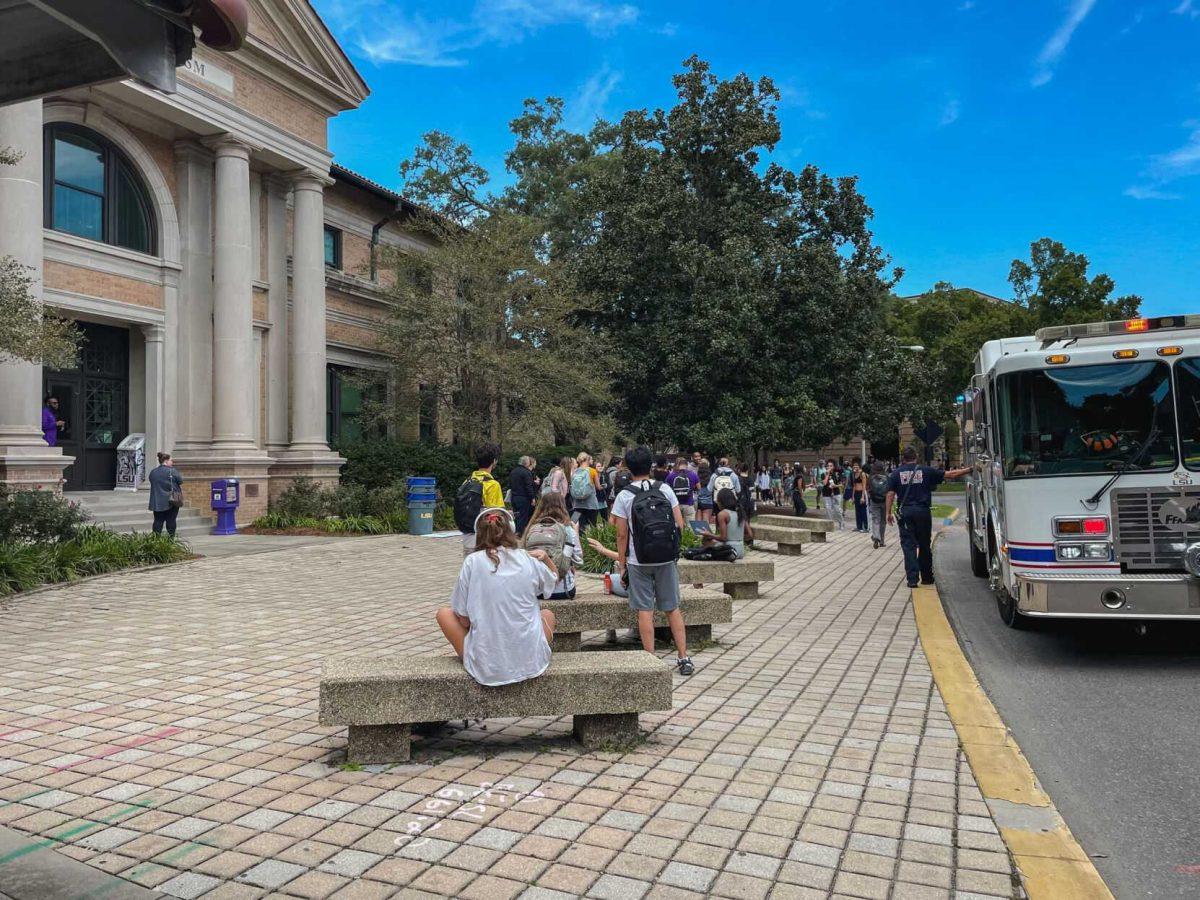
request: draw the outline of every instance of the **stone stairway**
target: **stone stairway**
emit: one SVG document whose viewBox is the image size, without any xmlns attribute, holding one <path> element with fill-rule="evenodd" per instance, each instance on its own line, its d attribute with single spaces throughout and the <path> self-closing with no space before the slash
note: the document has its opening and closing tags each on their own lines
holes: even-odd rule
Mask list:
<svg viewBox="0 0 1200 900">
<path fill-rule="evenodd" d="M 139 491 L 135 493 L 107 491 L 89 491 L 85 492 L 64 492 L 64 498 L 81 504 L 91 515 L 91 524 L 101 525 L 113 531 L 122 533 L 147 532 L 152 529 L 153 515 L 148 509 L 148 491 Z M 178 513 L 176 537 L 186 538 L 210 533 L 215 520 L 192 507 L 182 507 Z"/>
</svg>

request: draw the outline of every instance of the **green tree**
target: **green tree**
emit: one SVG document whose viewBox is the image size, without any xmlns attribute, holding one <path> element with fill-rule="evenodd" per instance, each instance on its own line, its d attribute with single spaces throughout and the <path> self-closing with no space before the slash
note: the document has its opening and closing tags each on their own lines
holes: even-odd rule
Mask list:
<svg viewBox="0 0 1200 900">
<path fill-rule="evenodd" d="M 1034 328 L 1055 325 L 1132 318 L 1137 316 L 1143 298 L 1136 295 L 1127 295 L 1109 300 L 1115 286 L 1113 279 L 1102 273 L 1088 279 L 1089 260 L 1082 254 L 1067 250 L 1061 242 L 1043 238 L 1031 243 L 1029 263 L 1019 259 L 1013 261 L 1008 279 L 1018 299 L 1029 308 Z"/>
<path fill-rule="evenodd" d="M 56 368 L 68 368 L 74 364 L 80 335 L 73 323 L 45 312 L 33 289 L 34 282 L 29 269 L 10 256 L 0 256 L 0 356 L 39 363 Z M 11 149 L 0 147 L 0 165 L 14 165 L 21 159 L 20 155 Z"/>
<path fill-rule="evenodd" d="M 671 109 L 630 110 L 617 123 L 601 123 L 585 138 L 562 129 L 560 102 L 530 103 L 513 125 L 518 141 L 508 161 L 517 180 L 507 197 L 517 208 L 542 210 L 551 254 L 566 262 L 578 285 L 597 300 L 584 318 L 604 349 L 620 424 L 641 440 L 720 451 L 817 443 L 854 430 L 875 398 L 863 394 L 867 389 L 895 395 L 896 384 L 867 378 L 868 350 L 886 351 L 884 312 L 892 280 L 882 274 L 887 262 L 867 227 L 872 214 L 852 178 L 832 179 L 811 166 L 795 173 L 765 159 L 779 141 L 778 92 L 770 79 L 716 78 L 707 64 L 693 56 L 673 80 L 678 100 Z"/>
<path fill-rule="evenodd" d="M 974 371 L 974 361 L 982 344 L 990 340 L 1027 334 L 1032 330 L 1032 319 L 1027 308 L 1019 303 L 997 300 L 968 289 L 960 289 L 941 281 L 932 291 L 913 299 L 896 301 L 893 308 L 894 329 L 904 344 L 925 346 L 923 357 L 939 366 L 935 376 L 923 385 L 927 404 L 942 404 L 943 412 L 932 417 L 941 421 L 953 400 L 967 385 Z"/>
<path fill-rule="evenodd" d="M 430 239 L 428 248 L 418 253 L 394 248 L 383 254 L 383 266 L 392 273 L 391 308 L 380 345 L 391 359 L 398 402 L 384 406 L 384 414 L 405 422 L 417 406 L 421 384 L 435 392 L 440 414 L 448 416 L 456 437 L 469 447 L 487 441 L 503 444 L 513 430 L 541 425 L 557 434 L 580 435 L 612 429 L 603 411 L 607 403 L 606 380 L 593 360 L 591 335 L 575 323 L 588 300 L 563 267 L 545 252 L 545 226 L 539 219 L 522 213 L 487 191 L 488 178 L 466 145 L 433 131 L 402 166 L 410 197 L 429 208 L 411 224 Z"/>
</svg>

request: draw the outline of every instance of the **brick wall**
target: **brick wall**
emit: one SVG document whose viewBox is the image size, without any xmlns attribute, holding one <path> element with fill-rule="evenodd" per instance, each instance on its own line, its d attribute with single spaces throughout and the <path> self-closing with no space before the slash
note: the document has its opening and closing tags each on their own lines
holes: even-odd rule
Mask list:
<svg viewBox="0 0 1200 900">
<path fill-rule="evenodd" d="M 48 288 L 72 292 L 94 297 L 100 297 L 150 308 L 163 309 L 164 303 L 162 286 L 138 280 L 54 261 L 46 261 L 44 267 L 44 284 Z"/>
</svg>

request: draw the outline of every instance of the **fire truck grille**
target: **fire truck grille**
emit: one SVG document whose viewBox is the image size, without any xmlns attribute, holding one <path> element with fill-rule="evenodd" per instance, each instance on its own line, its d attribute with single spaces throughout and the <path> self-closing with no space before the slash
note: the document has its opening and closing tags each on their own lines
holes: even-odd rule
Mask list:
<svg viewBox="0 0 1200 900">
<path fill-rule="evenodd" d="M 1115 553 L 1124 571 L 1184 571 L 1183 554 L 1189 544 L 1200 541 L 1200 523 L 1185 530 L 1169 529 L 1162 524 L 1159 514 L 1164 503 L 1173 498 L 1200 496 L 1200 489 L 1144 488 L 1129 488 L 1114 490 L 1112 504 Z"/>
</svg>

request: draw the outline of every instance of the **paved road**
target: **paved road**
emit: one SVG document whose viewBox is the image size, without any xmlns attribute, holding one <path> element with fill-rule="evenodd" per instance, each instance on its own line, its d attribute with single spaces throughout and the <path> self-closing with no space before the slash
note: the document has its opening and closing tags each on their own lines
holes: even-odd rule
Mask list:
<svg viewBox="0 0 1200 900">
<path fill-rule="evenodd" d="M 934 566 L 944 604 L 980 680 L 1029 759 L 1037 775 L 1117 898 L 1200 897 L 1200 627 L 1182 624 L 1156 627 L 1146 638 L 1137 638 L 1127 624 L 1038 622 L 1031 631 L 1016 632 L 1003 626 L 985 582 L 970 575 L 966 531 L 958 524 L 940 535 Z"/>
</svg>

